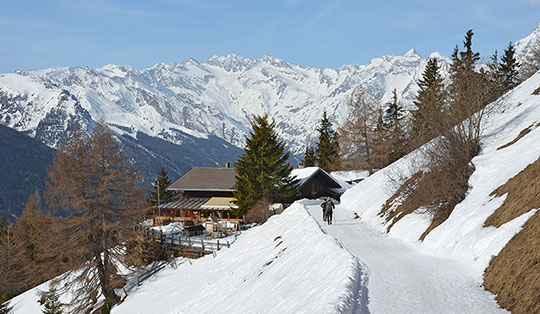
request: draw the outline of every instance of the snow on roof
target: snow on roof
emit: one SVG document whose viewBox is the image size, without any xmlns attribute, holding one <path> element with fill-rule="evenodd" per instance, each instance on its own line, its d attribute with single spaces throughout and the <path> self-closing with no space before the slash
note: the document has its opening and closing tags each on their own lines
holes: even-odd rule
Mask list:
<svg viewBox="0 0 540 314">
<path fill-rule="evenodd" d="M 293 169 L 291 172 L 291 177 L 295 178 L 295 179 L 299 180 L 298 185 L 301 185 L 314 175 L 321 168 L 317 167 L 307 167 L 305 168 L 301 168 Z"/>
</svg>

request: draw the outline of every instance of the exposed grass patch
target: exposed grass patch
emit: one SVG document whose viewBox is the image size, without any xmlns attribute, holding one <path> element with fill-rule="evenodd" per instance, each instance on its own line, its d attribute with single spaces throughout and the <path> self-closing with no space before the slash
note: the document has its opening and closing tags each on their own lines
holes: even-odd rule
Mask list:
<svg viewBox="0 0 540 314">
<path fill-rule="evenodd" d="M 534 92 L 533 90 L 533 95 L 539 95 L 540 93 L 540 87 L 538 87 Z"/>
<path fill-rule="evenodd" d="M 484 284 L 486 289 L 497 295 L 497 300 L 500 305 L 515 314 L 526 313 L 540 313 L 540 210 L 528 220 L 524 227 L 504 248 L 491 262 L 484 275 Z M 485 222 L 486 226 L 492 225 L 498 227 L 507 222 L 534 208 L 540 208 L 540 159 L 527 167 L 516 176 L 494 191 L 492 195 L 500 196 L 508 193 L 504 203 Z"/>
<path fill-rule="evenodd" d="M 406 202 L 409 195 L 414 192 L 415 189 L 418 182 L 422 176 L 422 172 L 417 172 L 403 183 L 395 193 L 386 201 L 381 210 L 379 214 L 382 216 L 386 214 L 386 221 L 393 221 L 387 228 L 388 233 L 393 226 L 393 225 L 403 217 L 408 214 L 413 212 L 417 208 L 410 202 Z"/>
<path fill-rule="evenodd" d="M 492 226 L 499 227 L 503 224 L 510 221 L 534 208 L 540 208 L 540 158 L 529 165 L 517 175 L 509 180 L 490 194 L 493 196 L 500 196 L 509 193 L 503 204 L 485 221 L 484 226 Z"/>
<path fill-rule="evenodd" d="M 527 128 L 521 131 L 515 139 L 497 148 L 497 150 L 499 150 L 503 149 L 512 145 L 518 141 L 523 137 L 529 133 L 530 133 L 534 125 L 532 125 Z"/>
</svg>

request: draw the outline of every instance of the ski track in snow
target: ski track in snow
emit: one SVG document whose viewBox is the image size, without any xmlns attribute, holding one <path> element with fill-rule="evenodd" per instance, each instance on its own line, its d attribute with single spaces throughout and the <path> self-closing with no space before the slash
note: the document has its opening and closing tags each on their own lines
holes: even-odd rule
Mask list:
<svg viewBox="0 0 540 314">
<path fill-rule="evenodd" d="M 307 207 L 311 215 L 319 224 L 322 231 L 336 238 L 341 245 L 357 258 L 363 266 L 364 273 L 360 275 L 358 290 L 355 295 L 357 304 L 354 313 L 359 314 L 438 313 L 472 313 L 476 314 L 485 313 L 510 313 L 498 306 L 493 295 L 479 286 L 474 277 L 466 272 L 464 267 L 456 261 L 449 259 L 435 257 L 423 254 L 412 246 L 399 240 L 390 238 L 374 230 L 364 222 L 350 218 L 350 211 L 338 205 L 335 211 L 334 224 L 328 225 L 322 221 L 322 212 L 318 201 Z"/>
</svg>

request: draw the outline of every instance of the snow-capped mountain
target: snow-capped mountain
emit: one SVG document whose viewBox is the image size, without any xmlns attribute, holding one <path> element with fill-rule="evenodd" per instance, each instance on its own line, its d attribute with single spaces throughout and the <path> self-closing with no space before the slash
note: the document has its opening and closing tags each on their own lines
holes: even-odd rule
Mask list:
<svg viewBox="0 0 540 314">
<path fill-rule="evenodd" d="M 316 129 L 325 110 L 336 127 L 342 124 L 347 115 L 347 103 L 354 91 L 361 87 L 368 97 L 383 104 L 390 100 L 393 88 L 397 90 L 400 105 L 410 109 L 417 90 L 417 81 L 421 76 L 427 60 L 412 49 L 402 56 L 385 56 L 373 59 L 366 65 L 345 65 L 337 69 L 301 67 L 273 57 L 265 56 L 259 59 L 243 58 L 237 55 L 215 56 L 201 63 L 191 58 L 182 63 L 169 64 L 159 63 L 150 68 L 139 71 L 128 66 L 108 65 L 100 68 L 80 67 L 64 67 L 30 71 L 20 71 L 0 75 L 0 123 L 30 135 L 52 147 L 67 140 L 78 123 L 90 129 L 100 118 L 104 118 L 112 129 L 125 140 L 137 141 L 143 134 L 151 138 L 181 146 L 188 142 L 202 142 L 195 145 L 199 147 L 210 138 L 224 140 L 217 146 L 241 147 L 250 128 L 249 121 L 253 115 L 266 113 L 275 121 L 278 133 L 287 143 L 293 155 L 301 156 L 307 145 L 313 145 L 317 137 Z M 540 32 L 538 27 L 532 34 L 516 43 L 516 53 L 520 58 L 528 52 L 532 43 Z M 449 60 L 436 52 L 428 56 L 439 59 L 444 74 L 448 70 Z M 206 164 L 220 164 L 224 160 L 233 158 L 236 153 L 221 159 L 210 155 L 206 156 Z M 186 156 L 185 165 L 189 166 L 191 156 Z"/>
<path fill-rule="evenodd" d="M 214 135 L 239 147 L 243 145 L 244 137 L 250 129 L 249 120 L 252 115 L 266 113 L 276 121 L 278 132 L 287 143 L 294 154 L 302 154 L 306 144 L 312 144 L 316 138 L 316 127 L 325 109 L 336 125 L 342 124 L 347 112 L 347 99 L 360 85 L 370 97 L 387 101 L 395 87 L 403 105 L 409 106 L 417 88 L 416 83 L 423 70 L 426 61 L 412 49 L 403 56 L 386 56 L 374 59 L 367 65 L 346 65 L 338 69 L 308 68 L 291 64 L 277 58 L 265 56 L 260 59 L 248 59 L 233 55 L 214 57 L 202 63 L 190 59 L 182 63 L 170 64 L 159 63 L 150 68 L 138 71 L 128 66 L 109 65 L 95 69 L 88 67 L 69 67 L 30 71 L 21 71 L 0 75 L 0 123 L 32 135 L 52 147 L 65 140 L 76 121 L 89 128 L 103 116 L 117 134 L 136 137 L 139 132 L 176 144 L 182 144 L 186 134 L 201 139 Z M 448 60 L 435 52 L 432 56 L 439 58 L 444 65 Z"/>
</svg>

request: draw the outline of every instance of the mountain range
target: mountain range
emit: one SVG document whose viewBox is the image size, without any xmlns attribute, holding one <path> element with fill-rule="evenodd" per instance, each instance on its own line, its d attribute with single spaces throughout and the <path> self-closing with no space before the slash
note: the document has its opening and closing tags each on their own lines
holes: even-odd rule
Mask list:
<svg viewBox="0 0 540 314">
<path fill-rule="evenodd" d="M 245 138 L 251 129 L 249 122 L 253 115 L 267 114 L 275 121 L 277 132 L 286 142 L 295 162 L 301 159 L 307 145 L 314 145 L 317 139 L 317 126 L 325 110 L 336 128 L 345 121 L 348 113 L 347 103 L 355 91 L 361 88 L 367 97 L 383 105 L 390 100 L 393 89 L 397 91 L 399 102 L 405 109 L 410 109 L 418 88 L 417 83 L 421 76 L 427 61 L 412 49 L 401 56 L 385 56 L 372 59 L 367 65 L 345 65 L 337 69 L 302 67 L 268 55 L 258 59 L 246 58 L 231 54 L 227 56 L 215 56 L 204 62 L 189 59 L 181 63 L 167 64 L 159 63 L 147 69 L 137 70 L 125 65 L 107 65 L 101 68 L 81 67 L 62 67 L 0 74 L 0 124 L 15 129 L 53 148 L 68 141 L 78 125 L 90 131 L 98 120 L 104 119 L 143 174 L 147 183 L 156 175 L 162 165 L 166 167 L 174 179 L 193 166 L 220 166 L 229 161 L 234 162 L 241 153 Z M 522 60 L 530 47 L 540 36 L 539 27 L 532 34 L 516 43 L 517 56 Z M 428 58 L 438 58 L 443 74 L 447 73 L 450 60 L 438 53 L 432 53 Z"/>
</svg>

